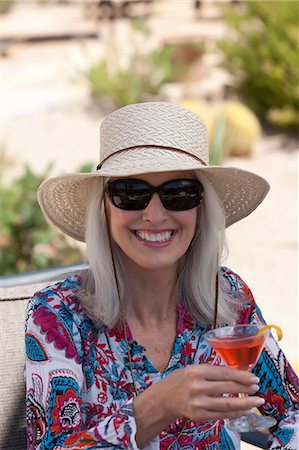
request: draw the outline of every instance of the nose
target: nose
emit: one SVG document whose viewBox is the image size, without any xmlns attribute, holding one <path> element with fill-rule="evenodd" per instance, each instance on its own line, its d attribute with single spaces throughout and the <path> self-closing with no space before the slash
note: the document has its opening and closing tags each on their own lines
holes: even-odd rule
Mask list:
<svg viewBox="0 0 299 450">
<path fill-rule="evenodd" d="M 158 194 L 154 193 L 148 205 L 142 212 L 142 216 L 143 220 L 148 221 L 154 224 L 158 224 L 166 220 L 167 216 L 167 211 L 162 204 Z"/>
</svg>

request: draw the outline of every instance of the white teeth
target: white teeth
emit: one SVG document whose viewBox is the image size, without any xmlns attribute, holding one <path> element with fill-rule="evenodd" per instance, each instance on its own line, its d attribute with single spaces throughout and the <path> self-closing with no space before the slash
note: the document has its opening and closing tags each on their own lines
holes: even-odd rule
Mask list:
<svg viewBox="0 0 299 450">
<path fill-rule="evenodd" d="M 172 234 L 172 232 L 171 231 L 167 231 L 158 233 L 151 233 L 146 231 L 140 230 L 136 230 L 136 235 L 142 239 L 143 240 L 153 242 L 164 242 L 170 239 Z"/>
</svg>

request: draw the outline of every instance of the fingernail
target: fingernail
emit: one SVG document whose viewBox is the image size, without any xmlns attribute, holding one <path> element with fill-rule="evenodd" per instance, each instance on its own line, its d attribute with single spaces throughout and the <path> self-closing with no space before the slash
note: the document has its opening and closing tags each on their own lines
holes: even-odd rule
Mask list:
<svg viewBox="0 0 299 450">
<path fill-rule="evenodd" d="M 250 379 L 251 383 L 256 384 L 257 384 L 261 381 L 260 380 L 258 377 L 254 376 L 253 375 Z"/>
<path fill-rule="evenodd" d="M 257 392 L 259 389 L 260 388 L 259 385 L 255 384 L 254 384 L 250 387 L 252 387 L 253 392 Z"/>
<path fill-rule="evenodd" d="M 265 402 L 266 401 L 262 398 L 260 398 L 256 400 L 256 406 L 260 406 L 264 404 Z"/>
</svg>

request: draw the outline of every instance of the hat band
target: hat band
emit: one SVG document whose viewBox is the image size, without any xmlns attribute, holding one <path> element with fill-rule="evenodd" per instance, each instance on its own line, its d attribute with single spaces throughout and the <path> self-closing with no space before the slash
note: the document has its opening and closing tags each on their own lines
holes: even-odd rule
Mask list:
<svg viewBox="0 0 299 450">
<path fill-rule="evenodd" d="M 105 162 L 110 158 L 124 151 L 137 148 L 142 148 L 146 147 L 155 148 L 163 148 L 171 150 L 185 154 L 193 158 L 202 164 L 200 165 L 207 166 L 207 165 L 203 160 L 198 157 L 183 150 L 175 148 L 169 147 L 160 146 L 152 145 L 145 145 L 139 146 L 141 145 L 137 146 L 136 146 L 125 148 L 115 152 L 104 159 L 97 165 L 96 170 L 100 170 Z"/>
</svg>

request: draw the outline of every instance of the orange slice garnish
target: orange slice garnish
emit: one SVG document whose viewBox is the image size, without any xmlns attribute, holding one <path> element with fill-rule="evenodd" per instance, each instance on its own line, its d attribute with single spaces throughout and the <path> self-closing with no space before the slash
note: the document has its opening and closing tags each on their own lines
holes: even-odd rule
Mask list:
<svg viewBox="0 0 299 450">
<path fill-rule="evenodd" d="M 278 341 L 280 341 L 281 340 L 283 335 L 282 330 L 278 325 L 269 324 L 271 325 L 266 325 L 261 328 L 258 332 L 257 334 L 260 334 L 264 332 L 265 330 L 274 328 L 276 330 Z"/>
</svg>

